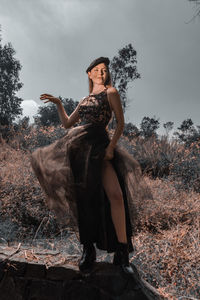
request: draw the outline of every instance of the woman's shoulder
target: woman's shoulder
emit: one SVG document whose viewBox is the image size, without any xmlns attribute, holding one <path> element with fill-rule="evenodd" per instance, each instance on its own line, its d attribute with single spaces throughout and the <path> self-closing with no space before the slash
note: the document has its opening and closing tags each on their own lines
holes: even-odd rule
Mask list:
<svg viewBox="0 0 200 300">
<path fill-rule="evenodd" d="M 107 89 L 107 94 L 110 95 L 114 95 L 119 94 L 117 89 L 116 88 L 112 86 L 108 86 Z"/>
<path fill-rule="evenodd" d="M 118 91 L 115 87 L 111 86 L 107 88 L 107 97 L 109 102 L 112 109 L 113 111 L 115 106 L 116 109 L 116 107 L 120 107 L 121 106 L 121 102 L 120 95 Z"/>
<path fill-rule="evenodd" d="M 116 98 L 119 98 L 120 100 L 120 96 L 118 91 L 115 87 L 111 86 L 110 85 L 107 89 L 107 95 L 109 100 L 112 101 L 116 101 Z"/>
</svg>

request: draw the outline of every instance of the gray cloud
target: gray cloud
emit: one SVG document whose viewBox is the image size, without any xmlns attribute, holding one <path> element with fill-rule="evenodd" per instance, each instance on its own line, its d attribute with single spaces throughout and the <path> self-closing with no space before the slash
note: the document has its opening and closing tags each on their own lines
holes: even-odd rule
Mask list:
<svg viewBox="0 0 200 300">
<path fill-rule="evenodd" d="M 65 97 L 71 97 L 77 100 L 88 94 L 87 78 L 85 70 L 91 60 L 99 56 L 107 56 L 111 58 L 116 55 L 118 50 L 131 42 L 137 51 L 138 65 L 138 70 L 141 74 L 141 78 L 130 85 L 128 96 L 130 100 L 129 109 L 125 115 L 126 120 L 138 125 L 143 117 L 155 115 L 160 118 L 161 123 L 171 120 L 178 126 L 186 117 L 191 117 L 196 124 L 200 124 L 198 113 L 200 109 L 199 96 L 200 60 L 199 62 L 200 44 L 199 31 L 200 23 L 196 21 L 186 24 L 193 14 L 193 7 L 188 1 L 178 0 L 163 1 L 159 0 L 142 1 L 124 0 L 97 1 L 35 0 L 20 0 L 12 1 L 0 0 L 0 23 L 2 27 L 3 42 L 11 41 L 17 52 L 16 56 L 22 63 L 21 79 L 24 85 L 18 95 L 25 99 L 33 99 L 40 105 L 39 94 L 46 92 Z"/>
</svg>

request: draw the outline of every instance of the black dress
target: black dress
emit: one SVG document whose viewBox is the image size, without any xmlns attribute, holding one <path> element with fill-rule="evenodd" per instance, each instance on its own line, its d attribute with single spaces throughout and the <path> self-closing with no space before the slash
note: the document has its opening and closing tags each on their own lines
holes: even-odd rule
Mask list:
<svg viewBox="0 0 200 300">
<path fill-rule="evenodd" d="M 54 211 L 60 224 L 72 222 L 74 230 L 79 233 L 79 241 L 83 244 L 89 242 L 96 243 L 97 248 L 111 252 L 116 251 L 117 239 L 116 232 L 112 221 L 110 203 L 102 184 L 101 171 L 102 173 L 102 164 L 105 153 L 105 149 L 108 145 L 110 141 L 109 133 L 106 127 L 111 118 L 112 114 L 107 97 L 107 89 L 106 88 L 101 93 L 85 97 L 79 102 L 78 111 L 81 122 L 78 126 L 67 129 L 66 134 L 55 142 L 48 146 L 39 148 L 32 153 L 31 158 L 31 163 L 34 171 L 46 195 L 46 203 L 50 209 Z M 114 156 L 111 162 L 115 170 L 122 190 L 125 208 L 127 239 L 129 247 L 129 252 L 133 251 L 131 239 L 132 235 L 136 232 L 136 224 L 142 210 L 141 208 L 146 200 L 151 198 L 151 193 L 142 177 L 140 165 L 126 150 L 117 145 L 114 149 Z"/>
</svg>

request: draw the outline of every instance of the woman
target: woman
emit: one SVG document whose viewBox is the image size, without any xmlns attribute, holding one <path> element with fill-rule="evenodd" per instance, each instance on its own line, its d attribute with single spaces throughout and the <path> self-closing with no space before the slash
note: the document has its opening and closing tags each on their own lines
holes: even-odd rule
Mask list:
<svg viewBox="0 0 200 300">
<path fill-rule="evenodd" d="M 119 94 L 116 88 L 112 87 L 109 69 L 109 59 L 105 57 L 99 57 L 90 64 L 86 71 L 88 75 L 90 94 L 82 99 L 72 114 L 68 117 L 59 99 L 49 94 L 42 94 L 40 98 L 44 103 L 51 102 L 56 104 L 61 122 L 67 130 L 65 136 L 48 146 L 38 149 L 32 153 L 32 166 L 47 196 L 46 200 L 50 209 L 54 210 L 60 221 L 65 221 L 68 210 L 78 230 L 80 242 L 83 246 L 83 251 L 78 268 L 82 271 L 90 271 L 96 258 L 95 242 L 97 248 L 111 252 L 115 252 L 113 263 L 120 266 L 123 272 L 132 276 L 133 271 L 129 263 L 129 252 L 133 251 L 131 238 L 133 234 L 138 207 L 145 197 L 141 177 L 141 170 L 138 162 L 131 157 L 128 152 L 118 146 L 117 142 L 123 131 L 124 125 L 124 117 Z M 112 116 L 113 111 L 116 117 L 117 124 L 114 134 L 110 140 L 107 126 Z M 82 121 L 78 126 L 74 126 L 78 121 Z"/>
</svg>

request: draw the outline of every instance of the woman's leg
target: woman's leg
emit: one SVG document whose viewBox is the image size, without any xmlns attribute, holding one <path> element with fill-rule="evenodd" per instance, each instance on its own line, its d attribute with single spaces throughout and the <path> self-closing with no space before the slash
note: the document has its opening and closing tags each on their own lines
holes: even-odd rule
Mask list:
<svg viewBox="0 0 200 300">
<path fill-rule="evenodd" d="M 104 160 L 103 162 L 102 175 L 102 182 L 107 196 L 110 202 L 112 219 L 116 231 L 117 237 L 119 242 L 123 243 L 127 243 L 126 225 L 125 212 L 123 196 L 119 182 L 115 171 L 110 161 L 108 160 Z"/>
</svg>

